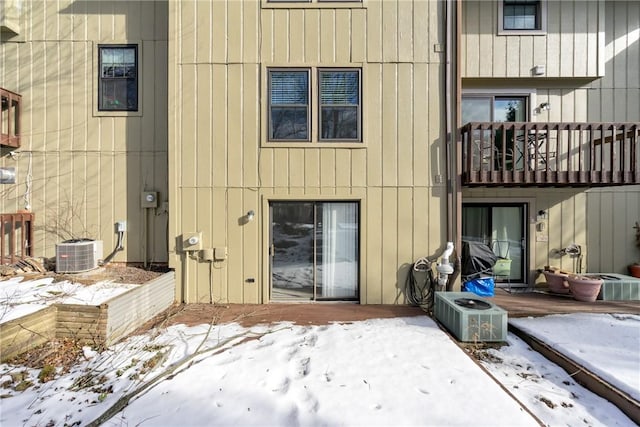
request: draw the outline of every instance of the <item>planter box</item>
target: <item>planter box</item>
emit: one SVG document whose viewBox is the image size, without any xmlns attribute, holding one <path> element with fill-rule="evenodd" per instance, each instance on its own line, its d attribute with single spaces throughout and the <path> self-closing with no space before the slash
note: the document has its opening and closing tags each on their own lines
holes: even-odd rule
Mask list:
<svg viewBox="0 0 640 427">
<path fill-rule="evenodd" d="M 175 299 L 175 272 L 169 272 L 155 279 L 123 293 L 97 306 L 73 304 L 56 304 L 22 317 L 0 324 L 0 361 L 5 361 L 46 342 L 54 338 L 69 338 L 78 339 L 81 343 L 111 345 L 124 337 L 146 322 L 172 305 Z"/>
<path fill-rule="evenodd" d="M 0 361 L 3 362 L 35 347 L 39 346 L 56 337 L 56 320 L 57 310 L 55 306 L 50 306 L 38 311 L 9 321 L 0 325 Z"/>
<path fill-rule="evenodd" d="M 108 314 L 106 319 L 105 342 L 109 345 L 119 340 L 173 304 L 175 300 L 175 272 L 169 272 L 137 288 L 132 289 L 111 299 L 101 306 L 106 306 Z"/>
</svg>

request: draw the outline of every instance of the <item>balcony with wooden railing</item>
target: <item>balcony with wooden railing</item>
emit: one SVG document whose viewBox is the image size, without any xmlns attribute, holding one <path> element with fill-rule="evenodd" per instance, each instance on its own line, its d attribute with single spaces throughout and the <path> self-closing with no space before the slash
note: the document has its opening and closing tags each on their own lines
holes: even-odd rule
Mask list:
<svg viewBox="0 0 640 427">
<path fill-rule="evenodd" d="M 19 212 L 17 213 L 4 213 L 0 214 L 0 264 L 12 264 L 21 259 L 33 256 L 34 214 L 30 212 Z"/>
<path fill-rule="evenodd" d="M 627 185 L 640 184 L 640 149 L 640 123 L 544 123 L 522 122 L 474 122 L 465 124 L 460 130 L 462 165 L 462 184 L 468 186 L 582 186 L 586 187 Z"/>
<path fill-rule="evenodd" d="M 19 148 L 21 143 L 20 138 L 20 125 L 21 103 L 21 95 L 0 87 L 0 146 L 7 146 L 15 148 Z"/>
</svg>

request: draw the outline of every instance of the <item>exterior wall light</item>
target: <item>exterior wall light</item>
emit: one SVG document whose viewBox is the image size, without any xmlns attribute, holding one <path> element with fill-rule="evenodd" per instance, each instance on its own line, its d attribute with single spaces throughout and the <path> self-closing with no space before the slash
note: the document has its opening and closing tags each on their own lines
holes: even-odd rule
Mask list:
<svg viewBox="0 0 640 427">
<path fill-rule="evenodd" d="M 535 65 L 531 70 L 533 76 L 544 76 L 546 73 L 546 69 L 545 65 Z"/>
<path fill-rule="evenodd" d="M 255 213 L 253 210 L 249 210 L 246 215 L 247 221 L 252 221 L 254 219 Z"/>
<path fill-rule="evenodd" d="M 534 110 L 536 114 L 539 114 L 544 111 L 549 111 L 550 109 L 550 104 L 547 102 L 543 102 L 537 107 Z"/>
</svg>

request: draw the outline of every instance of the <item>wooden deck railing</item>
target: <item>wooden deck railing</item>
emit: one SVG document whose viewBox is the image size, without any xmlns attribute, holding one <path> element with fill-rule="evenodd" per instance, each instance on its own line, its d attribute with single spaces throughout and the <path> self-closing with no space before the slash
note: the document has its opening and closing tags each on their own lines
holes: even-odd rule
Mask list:
<svg viewBox="0 0 640 427">
<path fill-rule="evenodd" d="M 19 260 L 33 255 L 34 251 L 33 244 L 34 213 L 9 213 L 7 214 L 0 214 L 0 264 L 12 264 Z"/>
<path fill-rule="evenodd" d="M 0 88 L 0 145 L 8 146 L 16 148 L 20 148 L 20 125 L 21 103 L 21 95 L 2 88 Z"/>
<path fill-rule="evenodd" d="M 607 186 L 640 184 L 640 123 L 544 123 L 522 122 L 475 122 L 464 125 L 460 130 L 460 139 L 462 150 L 462 185 L 505 186 Z"/>
</svg>

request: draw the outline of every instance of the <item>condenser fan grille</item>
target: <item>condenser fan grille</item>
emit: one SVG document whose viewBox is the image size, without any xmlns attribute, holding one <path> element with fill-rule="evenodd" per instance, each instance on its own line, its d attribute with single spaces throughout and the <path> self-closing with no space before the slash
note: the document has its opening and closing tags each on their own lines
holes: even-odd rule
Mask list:
<svg viewBox="0 0 640 427">
<path fill-rule="evenodd" d="M 491 304 L 484 301 L 478 299 L 468 298 L 458 298 L 453 301 L 458 305 L 467 308 L 477 309 L 482 310 L 486 310 L 491 308 Z"/>
</svg>

